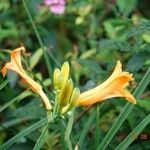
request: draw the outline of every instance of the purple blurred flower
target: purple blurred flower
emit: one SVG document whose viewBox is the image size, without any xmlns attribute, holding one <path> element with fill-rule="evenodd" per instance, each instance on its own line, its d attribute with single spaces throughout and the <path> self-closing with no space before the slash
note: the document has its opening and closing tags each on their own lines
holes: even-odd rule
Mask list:
<svg viewBox="0 0 150 150">
<path fill-rule="evenodd" d="M 65 10 L 65 6 L 66 2 L 65 0 L 44 0 L 44 2 L 48 7 L 49 5 L 49 7 L 52 13 L 53 12 L 55 14 L 63 14 Z"/>
</svg>

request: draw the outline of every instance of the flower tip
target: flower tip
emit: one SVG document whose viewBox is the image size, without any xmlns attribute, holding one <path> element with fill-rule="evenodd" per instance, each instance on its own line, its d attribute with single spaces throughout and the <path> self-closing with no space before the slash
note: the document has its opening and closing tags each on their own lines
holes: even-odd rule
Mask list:
<svg viewBox="0 0 150 150">
<path fill-rule="evenodd" d="M 61 74 L 64 78 L 64 82 L 66 82 L 69 76 L 69 71 L 70 69 L 68 61 L 67 61 L 65 62 L 64 62 L 61 68 Z"/>
<path fill-rule="evenodd" d="M 130 74 L 131 80 L 131 81 L 135 81 L 134 80 L 133 74 Z"/>
<path fill-rule="evenodd" d="M 133 103 L 135 106 L 137 103 L 137 101 L 135 99 L 130 102 Z"/>
<path fill-rule="evenodd" d="M 25 48 L 26 47 L 22 46 L 15 49 L 16 50 L 11 51 L 11 55 L 15 55 L 21 51 L 25 52 Z"/>
<path fill-rule="evenodd" d="M 118 59 L 117 64 L 121 69 L 122 67 L 122 65 L 120 60 L 119 61 Z"/>
<path fill-rule="evenodd" d="M 6 69 L 3 67 L 1 70 L 2 76 L 5 77 L 6 73 Z"/>
<path fill-rule="evenodd" d="M 126 99 L 130 102 L 134 104 L 134 105 L 137 104 L 137 101 L 134 96 L 127 91 L 124 93 L 126 93 L 125 96 Z"/>
<path fill-rule="evenodd" d="M 65 68 L 69 67 L 69 65 L 68 61 L 65 61 L 62 66 L 67 67 Z"/>
<path fill-rule="evenodd" d="M 5 65 L 1 70 L 2 75 L 4 78 L 6 74 L 9 66 L 11 64 L 7 63 Z"/>
</svg>

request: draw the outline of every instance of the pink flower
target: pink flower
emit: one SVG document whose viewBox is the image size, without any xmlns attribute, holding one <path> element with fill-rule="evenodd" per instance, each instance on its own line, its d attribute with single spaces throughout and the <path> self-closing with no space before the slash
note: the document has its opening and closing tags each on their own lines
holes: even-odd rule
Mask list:
<svg viewBox="0 0 150 150">
<path fill-rule="evenodd" d="M 63 14 L 65 10 L 65 6 L 66 2 L 65 0 L 44 0 L 44 2 L 48 7 L 49 5 L 49 8 L 51 11 L 52 12 L 55 14 Z"/>
</svg>

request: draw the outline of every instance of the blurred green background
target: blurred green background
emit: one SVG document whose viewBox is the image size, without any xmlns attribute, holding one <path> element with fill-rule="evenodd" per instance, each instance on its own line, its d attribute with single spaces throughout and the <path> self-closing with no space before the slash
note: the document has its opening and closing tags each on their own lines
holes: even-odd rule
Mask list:
<svg viewBox="0 0 150 150">
<path fill-rule="evenodd" d="M 150 65 L 150 18 L 149 6 L 150 4 L 148 0 L 86 0 L 70 0 L 66 1 L 66 8 L 64 14 L 58 15 L 51 12 L 42 0 L 26 0 L 26 3 L 41 38 L 48 51 L 48 55 L 51 66 L 51 74 L 53 69 L 60 66 L 66 60 L 70 62 L 71 74 L 75 85 L 79 87 L 82 92 L 93 87 L 107 79 L 113 70 L 117 60 L 121 60 L 123 65 L 123 69 L 133 73 L 135 80 L 132 84 L 131 92 L 135 89 Z M 23 66 L 28 69 L 32 77 L 36 76 L 49 90 L 51 96 L 53 99 L 52 86 L 52 77 L 49 77 L 43 56 L 43 52 L 37 38 L 32 25 L 29 19 L 21 0 L 0 0 L 0 69 L 9 59 L 9 50 L 12 50 L 22 45 L 26 47 L 27 53 L 23 59 Z M 23 97 L 19 97 L 18 102 L 14 103 L 8 108 L 1 112 L 0 117 L 1 126 L 0 127 L 0 143 L 3 143 L 36 121 L 46 116 L 45 111 L 35 94 L 30 93 Z M 116 117 L 120 112 L 126 101 L 117 98 L 105 102 L 99 105 L 96 105 L 91 108 L 78 108 L 75 115 L 75 121 L 73 129 L 73 144 L 77 143 L 81 132 L 85 126 L 86 121 L 95 109 L 100 112 L 99 121 L 99 140 L 101 141 Z M 150 86 L 148 86 L 141 98 L 142 99 L 134 109 L 108 147 L 108 149 L 112 149 L 130 133 L 135 126 L 139 124 L 142 119 L 150 113 Z M 9 83 L 0 91 L 0 105 L 2 106 L 6 103 L 14 98 L 26 89 L 24 83 L 18 80 L 18 76 L 13 76 Z M 61 139 L 64 128 L 57 120 L 50 128 L 43 149 L 63 149 Z M 33 148 L 35 143 L 41 132 L 41 128 L 25 137 L 21 139 L 19 143 L 8 149 L 12 150 L 29 150 Z M 95 139 L 97 135 L 95 132 L 97 127 L 94 121 L 91 124 L 81 149 L 96 149 L 97 144 Z M 138 147 L 140 149 L 150 149 L 149 141 L 143 141 L 135 140 L 132 144 L 129 149 L 134 149 Z M 0 74 L 0 83 L 12 76 L 11 71 L 5 79 Z M 150 134 L 150 125 L 143 130 Z"/>
</svg>

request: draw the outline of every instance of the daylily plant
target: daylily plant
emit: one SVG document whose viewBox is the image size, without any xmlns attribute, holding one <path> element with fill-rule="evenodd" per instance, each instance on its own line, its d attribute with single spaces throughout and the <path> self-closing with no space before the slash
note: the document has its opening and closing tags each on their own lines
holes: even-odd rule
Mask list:
<svg viewBox="0 0 150 150">
<path fill-rule="evenodd" d="M 92 89 L 84 92 L 80 94 L 80 90 L 76 87 L 74 88 L 72 79 L 69 78 L 69 70 L 70 72 L 69 64 L 70 63 L 66 62 L 62 65 L 61 69 L 56 68 L 54 71 L 53 78 L 54 87 L 55 99 L 55 104 L 54 111 L 63 114 L 71 109 L 76 106 L 81 106 L 92 105 L 98 102 L 104 101 L 104 100 L 116 97 L 123 97 L 127 99 L 129 101 L 134 104 L 136 104 L 136 100 L 134 97 L 126 88 L 129 84 L 129 82 L 133 80 L 132 74 L 127 73 L 122 71 L 122 66 L 120 62 L 118 60 L 115 68 L 111 76 L 105 81 L 103 83 Z M 52 107 L 46 95 L 43 91 L 41 86 L 25 73 L 25 71 L 22 66 L 21 61 L 20 52 L 25 50 L 24 46 L 16 49 L 11 52 L 11 61 L 6 63 L 2 70 L 1 70 L 4 77 L 6 74 L 7 70 L 12 70 L 19 74 L 22 78 L 29 86 L 30 90 L 31 89 L 41 97 L 44 103 L 46 108 L 48 111 L 52 109 Z"/>
</svg>

